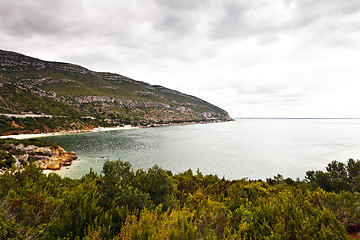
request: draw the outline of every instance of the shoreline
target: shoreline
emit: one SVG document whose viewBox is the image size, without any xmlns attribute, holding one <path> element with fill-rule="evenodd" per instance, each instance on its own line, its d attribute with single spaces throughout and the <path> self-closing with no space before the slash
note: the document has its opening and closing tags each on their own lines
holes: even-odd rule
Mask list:
<svg viewBox="0 0 360 240">
<path fill-rule="evenodd" d="M 67 135 L 83 133 L 96 132 L 114 131 L 121 130 L 126 130 L 137 129 L 140 127 L 134 127 L 130 125 L 126 125 L 123 127 L 102 127 L 96 128 L 89 130 L 83 130 L 65 131 L 48 133 L 30 134 L 9 135 L 4 136 L 0 136 L 0 139 L 12 138 L 17 139 L 22 139 L 37 138 L 54 136 Z"/>
<path fill-rule="evenodd" d="M 123 127 L 99 127 L 89 130 L 80 130 L 66 131 L 56 132 L 46 133 L 32 134 L 28 134 L 8 135 L 0 136 L 0 139 L 12 138 L 17 139 L 23 139 L 36 138 L 45 137 L 56 136 L 67 135 L 84 133 L 95 132 L 115 131 L 120 130 L 127 130 L 143 128 L 163 127 L 177 125 L 184 125 L 199 124 L 218 123 L 225 122 L 229 122 L 227 121 L 210 121 L 208 122 L 185 122 L 175 123 L 157 124 L 153 124 L 145 126 L 135 127 L 134 127 L 130 125 L 126 125 Z M 232 121 L 234 120 L 229 120 Z"/>
</svg>

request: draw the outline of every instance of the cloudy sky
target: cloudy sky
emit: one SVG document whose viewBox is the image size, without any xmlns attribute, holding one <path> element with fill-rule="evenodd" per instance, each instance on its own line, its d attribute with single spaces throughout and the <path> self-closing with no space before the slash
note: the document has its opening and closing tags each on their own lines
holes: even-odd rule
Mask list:
<svg viewBox="0 0 360 240">
<path fill-rule="evenodd" d="M 164 86 L 197 96 L 227 110 L 234 117 L 360 117 L 360 1 L 356 0 L 165 0 L 82 0 L 0 0 L 0 48 L 14 51 L 42 59 L 75 63 L 96 71 L 114 72 L 139 80 Z"/>
</svg>

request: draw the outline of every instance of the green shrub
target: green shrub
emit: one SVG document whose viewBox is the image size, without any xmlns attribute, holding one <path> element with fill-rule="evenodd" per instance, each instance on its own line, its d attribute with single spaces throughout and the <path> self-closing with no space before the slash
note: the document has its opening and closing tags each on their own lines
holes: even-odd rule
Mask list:
<svg viewBox="0 0 360 240">
<path fill-rule="evenodd" d="M 106 161 L 101 175 L 91 171 L 81 179 L 75 180 L 63 178 L 56 174 L 44 175 L 42 171 L 31 164 L 20 171 L 8 171 L 0 176 L 0 239 L 154 239 L 350 239 L 348 232 L 355 232 L 360 226 L 360 196 L 358 192 L 343 191 L 328 192 L 320 188 L 315 188 L 314 179 L 308 178 L 310 183 L 280 178 L 275 179 L 275 186 L 261 181 L 236 180 L 232 181 L 221 179 L 214 175 L 202 175 L 198 170 L 195 176 L 190 170 L 183 173 L 173 175 L 157 166 L 144 170 L 133 171 L 129 163 L 119 160 Z M 336 186 L 331 181 L 343 178 L 343 165 L 333 164 L 327 170 L 341 173 L 326 174 L 330 181 L 330 186 Z M 347 178 L 352 180 L 352 186 L 356 183 L 358 162 L 350 162 L 350 166 L 346 166 Z"/>
</svg>

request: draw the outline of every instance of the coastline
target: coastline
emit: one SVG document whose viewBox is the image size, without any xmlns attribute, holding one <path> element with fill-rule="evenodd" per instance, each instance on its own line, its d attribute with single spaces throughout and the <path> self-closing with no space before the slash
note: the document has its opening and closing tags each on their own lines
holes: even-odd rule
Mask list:
<svg viewBox="0 0 360 240">
<path fill-rule="evenodd" d="M 137 129 L 140 127 L 134 127 L 130 125 L 126 125 L 123 127 L 103 127 L 95 128 L 91 130 L 85 130 L 65 131 L 49 133 L 31 134 L 7 135 L 8 136 L 0 136 L 0 139 L 8 138 L 21 139 L 37 138 L 53 136 L 66 135 L 83 133 L 94 132 L 102 132 L 109 131 L 126 130 Z"/>
<path fill-rule="evenodd" d="M 145 126 L 138 127 L 134 127 L 130 125 L 126 125 L 123 127 L 98 127 L 93 129 L 87 130 L 80 130 L 66 131 L 56 132 L 46 133 L 32 134 L 28 134 L 8 135 L 0 136 L 0 139 L 12 138 L 17 139 L 22 139 L 37 138 L 54 136 L 67 135 L 84 133 L 95 132 L 115 131 L 120 130 L 127 130 L 143 128 L 163 127 L 175 125 L 181 125 L 202 124 L 215 123 L 224 122 L 228 122 L 226 121 L 221 121 L 217 120 L 219 121 L 198 122 L 186 122 L 174 123 L 156 124 L 152 124 Z M 233 121 L 233 118 L 232 120 L 229 121 Z"/>
</svg>

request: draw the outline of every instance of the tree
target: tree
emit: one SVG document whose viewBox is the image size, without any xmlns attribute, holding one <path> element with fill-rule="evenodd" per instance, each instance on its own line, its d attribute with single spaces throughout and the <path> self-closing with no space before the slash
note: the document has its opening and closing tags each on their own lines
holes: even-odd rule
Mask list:
<svg viewBox="0 0 360 240">
<path fill-rule="evenodd" d="M 134 186 L 144 192 L 149 193 L 152 201 L 157 205 L 161 203 L 165 204 L 167 200 L 169 195 L 173 192 L 174 189 L 173 184 L 171 179 L 165 170 L 161 169 L 159 166 L 155 165 L 146 172 L 141 169 L 136 171 L 136 176 L 134 182 Z"/>
<path fill-rule="evenodd" d="M 101 180 L 99 183 L 99 188 L 102 194 L 101 201 L 102 205 L 106 208 L 110 208 L 112 204 L 114 199 L 119 195 L 119 188 L 127 184 L 133 176 L 134 174 L 131 168 L 131 164 L 128 162 L 124 162 L 119 159 L 115 161 L 106 160 L 103 166 L 103 170 L 102 171 L 103 175 Z"/>
</svg>

